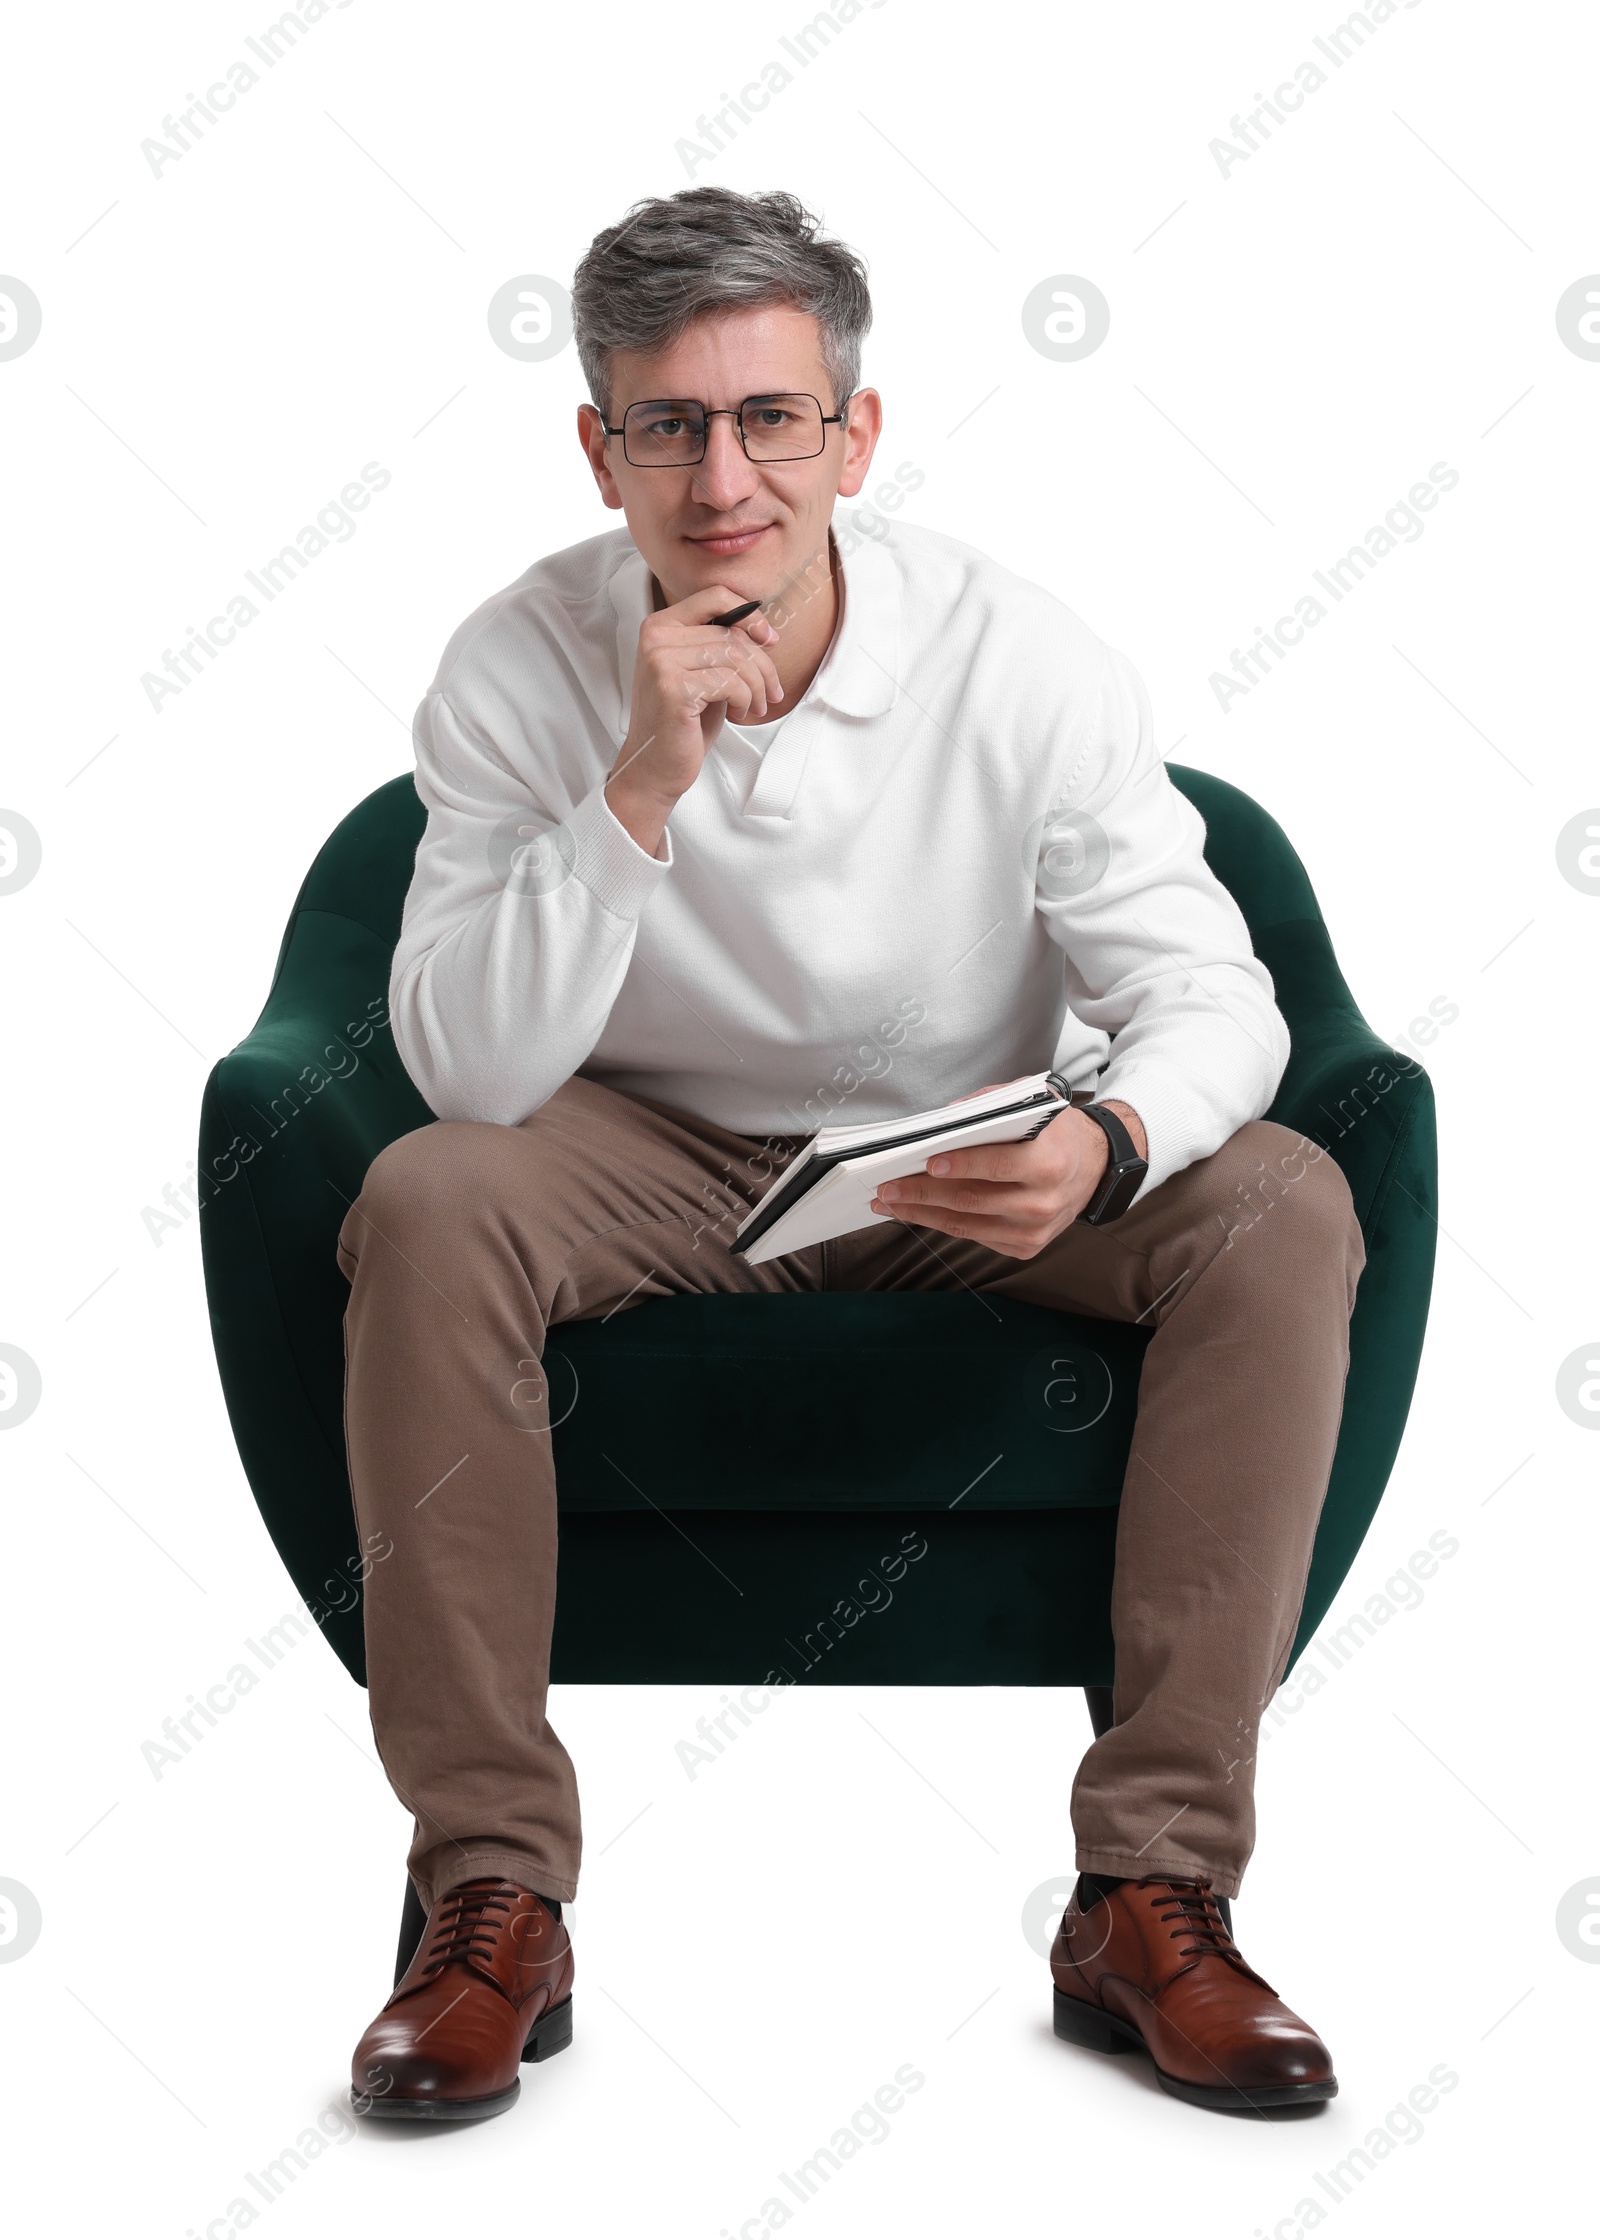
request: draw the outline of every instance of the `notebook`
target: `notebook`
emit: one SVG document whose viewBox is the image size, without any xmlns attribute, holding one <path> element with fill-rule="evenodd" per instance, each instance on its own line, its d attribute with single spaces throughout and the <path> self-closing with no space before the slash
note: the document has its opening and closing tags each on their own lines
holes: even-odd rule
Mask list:
<svg viewBox="0 0 1600 2240">
<path fill-rule="evenodd" d="M 900 1120 L 823 1128 L 798 1152 L 739 1226 L 729 1250 L 756 1264 L 895 1217 L 872 1212 L 870 1202 L 880 1182 L 924 1170 L 925 1161 L 937 1152 L 980 1145 L 1031 1139 L 1072 1102 L 1070 1089 L 1059 1074 L 1039 1072 Z"/>
</svg>

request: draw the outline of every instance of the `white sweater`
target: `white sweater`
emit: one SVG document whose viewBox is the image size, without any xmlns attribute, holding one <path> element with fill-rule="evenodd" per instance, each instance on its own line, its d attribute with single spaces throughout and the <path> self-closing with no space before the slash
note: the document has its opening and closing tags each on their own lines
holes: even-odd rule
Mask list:
<svg viewBox="0 0 1600 2240">
<path fill-rule="evenodd" d="M 899 522 L 882 542 L 840 541 L 843 613 L 814 683 L 757 752 L 724 725 L 695 783 L 673 809 L 663 858 L 647 856 L 611 812 L 602 789 L 627 730 L 638 630 L 651 609 L 650 570 L 623 528 L 543 558 L 456 630 L 414 721 L 418 791 L 428 813 L 393 960 L 390 1001 L 397 1047 L 436 1116 L 517 1124 L 574 1075 L 651 1097 L 754 1137 L 908 1114 L 994 1082 L 1049 1067 L 1138 1111 L 1150 1141 L 1145 1193 L 1268 1110 L 1288 1058 L 1289 1035 L 1236 903 L 1202 861 L 1203 820 L 1165 773 L 1140 676 L 1052 595 L 949 536 Z"/>
</svg>

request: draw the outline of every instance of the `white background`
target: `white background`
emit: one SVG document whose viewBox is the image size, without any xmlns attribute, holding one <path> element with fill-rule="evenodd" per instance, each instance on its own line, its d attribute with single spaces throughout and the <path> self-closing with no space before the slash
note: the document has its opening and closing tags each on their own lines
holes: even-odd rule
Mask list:
<svg viewBox="0 0 1600 2240">
<path fill-rule="evenodd" d="M 1439 998 L 1458 1014 L 1422 1053 L 1440 1096 L 1442 1230 L 1429 1340 L 1403 1453 L 1334 1624 L 1441 1530 L 1459 1551 L 1261 1750 L 1261 1841 L 1235 1916 L 1244 1950 L 1332 2045 L 1342 2095 L 1314 2120 L 1266 2125 L 1200 2113 L 1161 2096 L 1145 2063 L 1101 2060 L 1052 2039 L 1048 1968 L 1022 1931 L 1029 1894 L 1070 1874 L 1069 1777 L 1089 1730 L 1075 1693 L 818 1689 L 784 1701 L 691 1785 L 673 1752 L 718 1690 L 557 1689 L 552 1714 L 584 1781 L 576 2043 L 491 2125 L 338 2138 L 269 2207 L 244 2182 L 343 2097 L 351 2045 L 387 1990 L 409 1824 L 371 1759 L 364 1697 L 312 1636 L 160 1783 L 140 1749 L 294 1601 L 238 1465 L 213 1366 L 193 1219 L 154 1244 L 142 1213 L 192 1165 L 203 1079 L 255 1019 L 302 872 L 338 818 L 410 761 L 409 718 L 456 623 L 541 554 L 610 527 L 575 441 L 576 355 L 525 365 L 494 347 L 485 308 L 512 275 L 561 277 L 635 198 L 688 183 L 677 145 L 808 13 L 352 4 L 334 11 L 159 180 L 139 148 L 274 17 L 227 4 L 29 10 L 6 35 L 0 261 L 44 306 L 39 341 L 1 367 L 7 723 L 1 800 L 43 836 L 39 876 L 0 904 L 8 1088 L 0 1336 L 39 1364 L 43 1402 L 5 1438 L 6 1797 L 0 1871 L 38 1897 L 44 1932 L 1 1976 L 9 2185 L 26 2231 L 223 2234 L 242 2195 L 270 2232 L 757 2232 L 778 2184 L 907 2061 L 927 2083 L 795 2219 L 805 2231 L 1301 2233 L 1309 2198 L 1341 2234 L 1494 2229 L 1550 2216 L 1545 2189 L 1576 2183 L 1599 1979 L 1556 1936 L 1557 1902 L 1600 1869 L 1588 1660 L 1596 1437 L 1556 1405 L 1558 1367 L 1597 1338 L 1593 995 L 1600 902 L 1560 875 L 1556 835 L 1600 798 L 1592 686 L 1599 366 L 1562 345 L 1556 300 L 1600 264 L 1593 20 L 1577 6 L 1402 8 L 1226 178 L 1208 146 L 1342 19 L 1314 6 L 867 9 L 695 179 L 793 190 L 869 259 L 877 316 L 862 372 L 887 405 L 880 464 L 924 469 L 909 511 L 1051 586 L 1144 672 L 1166 752 L 1238 783 L 1274 812 L 1304 857 L 1358 1002 L 1392 1040 Z M 160 714 L 139 682 L 371 459 L 393 480 L 338 544 Z M 1266 682 L 1222 711 L 1207 680 L 1440 460 L 1460 483 Z M 1108 341 L 1080 364 L 1052 363 L 1022 333 L 1023 297 L 1059 273 L 1091 277 L 1113 307 Z M 1337 2205 L 1316 2181 L 1440 2063 L 1460 2081 Z"/>
</svg>

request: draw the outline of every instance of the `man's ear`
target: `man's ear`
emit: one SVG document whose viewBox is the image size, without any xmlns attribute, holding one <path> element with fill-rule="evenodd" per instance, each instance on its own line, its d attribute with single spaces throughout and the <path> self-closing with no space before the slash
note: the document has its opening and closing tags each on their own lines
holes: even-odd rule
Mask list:
<svg viewBox="0 0 1600 2240">
<path fill-rule="evenodd" d="M 585 402 L 578 407 L 577 428 L 580 444 L 589 463 L 604 504 L 615 511 L 623 507 L 622 497 L 610 470 L 606 454 L 603 417 L 592 403 Z"/>
<path fill-rule="evenodd" d="M 838 486 L 838 495 L 851 498 L 859 493 L 865 483 L 882 429 L 882 402 L 878 393 L 871 388 L 856 391 L 849 403 L 849 422 L 843 431 L 845 460 Z"/>
</svg>

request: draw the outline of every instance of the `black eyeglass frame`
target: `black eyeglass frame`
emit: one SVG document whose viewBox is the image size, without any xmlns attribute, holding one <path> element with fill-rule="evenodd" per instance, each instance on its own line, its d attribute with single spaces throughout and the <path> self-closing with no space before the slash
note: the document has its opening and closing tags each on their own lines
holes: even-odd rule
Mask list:
<svg viewBox="0 0 1600 2240">
<path fill-rule="evenodd" d="M 822 400 L 809 392 L 764 392 L 746 397 L 738 408 L 707 408 L 700 399 L 670 397 L 635 400 L 625 410 L 623 423 L 613 426 L 601 421 L 603 431 L 607 436 L 622 435 L 625 461 L 631 465 L 647 470 L 689 466 L 704 462 L 712 417 L 733 416 L 742 446 L 752 464 L 785 464 L 821 455 L 826 445 L 826 433 L 815 452 L 787 455 L 781 459 L 752 459 L 749 450 L 743 418 L 745 409 L 783 397 L 804 397 L 817 405 L 823 431 L 828 425 L 844 423 L 845 411 L 855 392 L 846 397 L 840 411 L 830 416 L 821 411 Z M 628 415 L 639 408 L 662 404 L 693 405 L 700 411 L 704 422 L 700 451 L 693 460 L 654 461 L 634 460 L 627 450 L 626 426 Z"/>
</svg>

